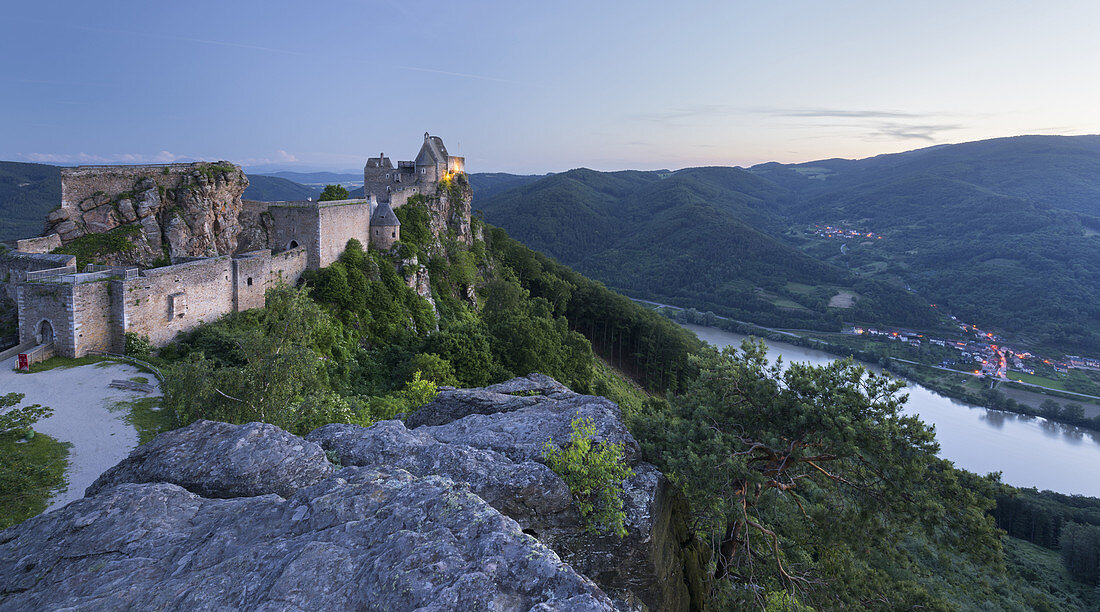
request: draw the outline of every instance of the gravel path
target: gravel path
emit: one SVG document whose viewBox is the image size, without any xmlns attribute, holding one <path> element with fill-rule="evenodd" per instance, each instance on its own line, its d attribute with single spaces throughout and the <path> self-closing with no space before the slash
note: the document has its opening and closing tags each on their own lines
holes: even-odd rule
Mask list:
<svg viewBox="0 0 1100 612">
<path fill-rule="evenodd" d="M 125 458 L 138 442 L 137 431 L 124 420 L 129 411 L 108 409 L 118 401 L 147 397 L 145 393 L 109 388 L 111 380 L 143 376 L 156 386 L 156 379 L 132 366 L 110 362 L 67 368 L 59 368 L 31 374 L 14 372 L 15 362 L 13 358 L 0 363 L 0 394 L 15 392 L 25 394 L 24 404 L 36 403 L 53 409 L 53 415 L 35 424 L 35 430 L 71 444 L 67 474 L 68 489 L 54 496 L 47 512 L 83 496 L 85 489 L 103 472 Z"/>
</svg>

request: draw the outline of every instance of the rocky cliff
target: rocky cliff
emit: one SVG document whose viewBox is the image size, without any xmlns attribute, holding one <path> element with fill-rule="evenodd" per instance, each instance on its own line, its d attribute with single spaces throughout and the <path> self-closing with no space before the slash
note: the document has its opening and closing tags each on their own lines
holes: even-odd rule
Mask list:
<svg viewBox="0 0 1100 612">
<path fill-rule="evenodd" d="M 85 167 L 63 171 L 63 205 L 48 215 L 44 235 L 59 234 L 64 249 L 75 254 L 90 254 L 103 263 L 147 266 L 158 260 L 231 254 L 236 251 L 239 231 L 238 217 L 242 206 L 241 196 L 249 182 L 241 168 L 228 162 L 199 162 L 191 164 L 177 164 L 152 169 L 145 167 Z"/>
<path fill-rule="evenodd" d="M 622 424 L 618 407 L 606 399 L 576 394 L 546 376 L 533 375 L 482 389 L 448 389 L 406 421 L 382 421 L 371 428 L 328 424 L 302 439 L 267 424 L 232 425 L 205 421 L 162 435 L 104 474 L 78 501 L 0 533 L 0 608 L 18 610 L 70 608 L 303 610 L 308 609 L 433 610 L 684 610 L 698 600 L 701 551 L 683 521 L 680 505 L 657 470 L 639 460 L 637 444 Z M 624 483 L 628 537 L 587 535 L 564 482 L 540 461 L 544 442 L 568 440 L 571 421 L 578 413 L 593 419 L 600 438 L 623 443 L 636 475 Z"/>
</svg>

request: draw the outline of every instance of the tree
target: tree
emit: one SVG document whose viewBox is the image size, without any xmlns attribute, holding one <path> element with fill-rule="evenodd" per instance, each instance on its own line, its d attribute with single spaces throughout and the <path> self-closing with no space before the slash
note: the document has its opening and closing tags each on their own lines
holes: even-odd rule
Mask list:
<svg viewBox="0 0 1100 612">
<path fill-rule="evenodd" d="M 1055 420 L 1059 419 L 1062 411 L 1062 405 L 1051 399 L 1046 399 L 1039 405 L 1041 415 L 1048 419 Z"/>
<path fill-rule="evenodd" d="M 329 184 L 325 186 L 319 198 L 319 201 L 327 201 L 346 200 L 349 196 L 347 189 L 340 185 Z"/>
<path fill-rule="evenodd" d="M 807 594 L 820 589 L 859 605 L 880 594 L 870 572 L 858 569 L 873 549 L 876 555 L 901 555 L 899 541 L 915 525 L 924 527 L 925 536 L 955 543 L 969 537 L 972 551 L 999 550 L 994 526 L 984 512 L 992 506 L 991 492 L 978 477 L 969 477 L 934 456 L 938 449 L 933 431 L 915 417 L 900 413 L 906 397 L 897 394 L 904 384 L 844 360 L 823 366 L 768 364 L 764 345 L 746 341 L 740 349 L 707 350 L 692 358 L 701 372 L 682 394 L 671 398 L 672 412 L 651 414 L 639 433 L 648 452 L 685 492 L 702 527 L 713 536 L 714 577 L 721 582 L 785 588 Z M 808 573 L 811 566 L 846 583 L 829 585 Z M 737 589 L 743 596 L 760 590 Z"/>
<path fill-rule="evenodd" d="M 17 407 L 24 398 L 24 394 L 14 393 L 10 393 L 0 396 L 0 434 L 12 434 L 20 436 L 29 431 L 35 422 L 52 414 L 53 410 L 36 404 L 27 406 Z"/>
<path fill-rule="evenodd" d="M 1100 527 L 1072 522 L 1068 522 L 1062 529 L 1060 541 L 1061 553 L 1064 565 L 1071 576 L 1076 580 L 1092 586 L 1097 586 L 1100 579 Z"/>
<path fill-rule="evenodd" d="M 571 422 L 571 438 L 562 450 L 550 439 L 544 445 L 543 458 L 548 466 L 564 480 L 570 488 L 579 512 L 586 520 L 586 530 L 592 533 L 613 534 L 621 538 L 627 535 L 622 495 L 624 480 L 635 474 L 623 458 L 623 443 L 600 442 L 596 441 L 596 431 L 591 419 L 578 414 Z"/>
</svg>

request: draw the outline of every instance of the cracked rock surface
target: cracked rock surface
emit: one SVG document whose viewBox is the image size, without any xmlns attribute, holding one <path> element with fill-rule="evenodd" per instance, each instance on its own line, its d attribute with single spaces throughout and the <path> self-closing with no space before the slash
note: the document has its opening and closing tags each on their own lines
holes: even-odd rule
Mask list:
<svg viewBox="0 0 1100 612">
<path fill-rule="evenodd" d="M 699 600 L 700 550 L 684 520 L 684 509 L 657 468 L 640 461 L 638 445 L 623 424 L 618 406 L 603 398 L 577 394 L 548 377 L 536 374 L 480 389 L 444 389 L 436 400 L 404 421 L 383 421 L 368 428 L 338 424 L 323 426 L 303 439 L 266 424 L 233 425 L 204 421 L 159 436 L 98 479 L 82 499 L 0 533 L 0 609 L 211 609 L 290 610 L 325 609 L 406 610 L 686 610 Z M 626 538 L 587 533 L 565 482 L 541 462 L 545 442 L 567 443 L 571 422 L 578 414 L 592 418 L 600 439 L 623 444 L 635 475 L 623 483 Z M 325 451 L 334 456 L 344 468 L 330 464 Z"/>
</svg>

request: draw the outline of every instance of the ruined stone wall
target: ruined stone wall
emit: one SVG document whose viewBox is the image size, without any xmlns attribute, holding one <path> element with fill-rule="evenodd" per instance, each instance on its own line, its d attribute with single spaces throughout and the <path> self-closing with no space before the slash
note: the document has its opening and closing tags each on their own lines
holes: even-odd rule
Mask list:
<svg viewBox="0 0 1100 612">
<path fill-rule="evenodd" d="M 265 202 L 242 200 L 242 207 L 237 219 L 241 230 L 238 236 L 237 252 L 242 253 L 265 249 L 273 249 L 277 246 L 271 243 L 270 234 L 272 223 L 271 215 L 268 211 L 270 204 Z"/>
<path fill-rule="evenodd" d="M 54 339 L 58 354 L 69 357 L 75 357 L 76 344 L 75 339 L 74 300 L 73 285 L 57 283 L 28 283 L 18 287 L 17 303 L 19 324 L 19 343 L 40 341 L 38 335 L 42 321 L 48 321 L 53 331 Z"/>
<path fill-rule="evenodd" d="M 117 334 L 122 328 L 112 322 L 114 292 L 110 281 L 98 281 L 67 285 L 72 288 L 72 296 L 75 344 L 71 353 L 65 356 L 82 357 L 94 351 L 107 352 L 122 352 L 124 339 Z"/>
<path fill-rule="evenodd" d="M 283 282 L 291 286 L 296 285 L 302 274 L 308 269 L 309 261 L 308 253 L 305 247 L 299 247 L 280 253 L 276 253 L 271 256 L 269 267 L 269 275 L 267 279 L 267 286 L 269 287 L 279 282 Z"/>
<path fill-rule="evenodd" d="M 60 236 L 56 234 L 52 234 L 42 237 L 16 240 L 16 250 L 20 252 L 38 254 L 46 254 L 53 250 L 62 246 Z"/>
<path fill-rule="evenodd" d="M 240 228 L 241 195 L 248 185 L 247 177 L 239 167 L 227 162 L 196 162 L 163 166 L 90 166 L 62 169 L 62 206 L 48 214 L 45 235 L 55 234 L 65 246 L 89 234 L 111 233 L 131 243 L 132 247 L 98 254 L 94 257 L 97 263 L 112 265 L 135 265 L 148 266 L 168 255 L 174 260 L 185 257 L 226 255 L 236 252 Z"/>
<path fill-rule="evenodd" d="M 146 270 L 139 276 L 125 282 L 125 301 L 126 331 L 146 335 L 155 346 L 162 346 L 172 341 L 179 333 L 189 331 L 202 324 L 212 322 L 221 316 L 234 310 L 233 261 L 228 255 L 168 267 Z"/>
<path fill-rule="evenodd" d="M 318 210 L 318 258 L 313 267 L 325 267 L 336 261 L 345 249 L 348 240 L 354 238 L 362 244 L 364 249 L 368 246 L 370 238 L 370 203 L 366 200 L 347 200 L 343 201 L 319 203 Z"/>
<path fill-rule="evenodd" d="M 288 202 L 273 204 L 266 210 L 270 217 L 271 223 L 268 248 L 276 252 L 292 249 L 298 247 L 304 247 L 310 256 L 312 262 L 319 260 L 318 227 L 318 209 L 316 205 L 308 202 L 296 203 Z"/>
<path fill-rule="evenodd" d="M 28 272 L 57 268 L 70 267 L 72 272 L 76 271 L 75 265 L 76 261 L 75 256 L 67 255 L 37 254 L 10 251 L 0 254 L 0 294 L 5 294 L 11 299 L 16 299 L 17 286 L 26 280 Z"/>
<path fill-rule="evenodd" d="M 271 257 L 270 251 L 265 250 L 251 253 L 232 259 L 233 306 L 235 311 L 241 311 L 265 306 L 265 292 L 270 272 Z"/>
</svg>

